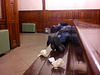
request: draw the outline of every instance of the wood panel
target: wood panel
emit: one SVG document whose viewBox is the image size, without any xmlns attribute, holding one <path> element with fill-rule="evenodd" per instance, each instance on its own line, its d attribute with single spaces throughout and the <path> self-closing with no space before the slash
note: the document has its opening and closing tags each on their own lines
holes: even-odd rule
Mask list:
<svg viewBox="0 0 100 75">
<path fill-rule="evenodd" d="M 20 43 L 19 30 L 19 24 L 18 11 L 17 0 L 2 0 L 2 19 L 0 19 L 0 29 L 8 29 L 9 30 L 9 34 L 10 42 L 11 49 L 14 48 L 18 47 L 19 45 L 20 47 Z"/>
<path fill-rule="evenodd" d="M 7 29 L 6 20 L 6 14 L 5 9 L 6 11 L 5 6 L 5 0 L 1 0 L 1 11 L 0 11 L 2 15 L 2 18 L 0 18 L 0 30 L 3 29 Z"/>
<path fill-rule="evenodd" d="M 94 10 L 90 9 L 92 10 L 52 10 L 46 11 L 48 10 L 42 11 L 43 10 L 39 11 L 19 11 L 19 15 L 20 27 L 20 32 L 22 28 L 22 23 L 26 22 L 30 22 L 34 23 L 32 22 L 36 23 L 36 30 L 39 32 L 43 32 L 45 27 L 50 27 L 52 25 L 57 25 L 59 23 L 64 22 L 69 22 L 69 25 L 70 24 L 74 24 L 70 22 L 69 21 L 69 19 L 78 19 L 91 22 L 93 23 L 97 23 L 100 24 L 100 10 L 98 9 L 99 10 L 93 9 Z"/>
<path fill-rule="evenodd" d="M 10 22 L 12 30 L 8 30 L 12 33 L 11 42 L 12 40 L 11 47 L 12 48 L 14 48 L 20 46 L 19 33 L 19 24 L 18 13 L 17 0 L 10 0 L 10 5 L 9 3 L 10 7 L 9 9 L 11 10 L 9 11 L 11 15 L 9 17 L 11 18 Z"/>
</svg>

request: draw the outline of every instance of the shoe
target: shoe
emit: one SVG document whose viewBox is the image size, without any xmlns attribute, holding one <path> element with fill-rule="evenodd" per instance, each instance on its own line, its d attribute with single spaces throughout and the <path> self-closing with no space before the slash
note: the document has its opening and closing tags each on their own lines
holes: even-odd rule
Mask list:
<svg viewBox="0 0 100 75">
<path fill-rule="evenodd" d="M 53 44 L 51 44 L 51 48 L 54 52 L 55 49 L 55 45 Z"/>
<path fill-rule="evenodd" d="M 53 37 L 50 36 L 50 35 L 48 36 L 47 46 L 49 46 L 50 45 L 52 50 L 55 50 L 55 47 L 53 42 Z M 51 44 L 51 45 L 50 44 Z"/>
<path fill-rule="evenodd" d="M 49 34 L 47 42 L 47 46 L 49 46 L 50 45 L 52 41 L 51 42 L 52 38 Z"/>
<path fill-rule="evenodd" d="M 56 36 L 54 38 L 54 42 L 56 50 L 62 53 L 65 51 L 65 47 L 64 46 L 61 42 L 59 38 Z"/>
</svg>

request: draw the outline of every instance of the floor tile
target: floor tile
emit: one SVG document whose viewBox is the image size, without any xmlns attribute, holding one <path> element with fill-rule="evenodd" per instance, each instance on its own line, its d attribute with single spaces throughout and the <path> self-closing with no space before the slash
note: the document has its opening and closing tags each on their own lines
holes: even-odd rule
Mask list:
<svg viewBox="0 0 100 75">
<path fill-rule="evenodd" d="M 37 56 L 40 52 L 40 51 L 46 47 L 46 42 L 49 34 L 39 33 L 21 33 L 20 36 L 21 46 L 11 50 L 5 55 L 1 57 L 0 58 L 0 74 L 5 75 L 23 75 L 23 74 L 28 68 L 35 60 L 37 57 Z"/>
</svg>

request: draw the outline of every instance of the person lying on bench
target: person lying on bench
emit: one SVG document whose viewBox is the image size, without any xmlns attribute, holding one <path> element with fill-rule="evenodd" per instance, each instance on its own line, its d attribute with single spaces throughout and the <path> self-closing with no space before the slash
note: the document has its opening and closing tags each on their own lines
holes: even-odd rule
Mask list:
<svg viewBox="0 0 100 75">
<path fill-rule="evenodd" d="M 53 36 L 50 36 L 49 34 L 47 42 L 47 46 L 49 46 L 50 45 L 52 50 L 54 50 L 58 51 L 62 53 L 65 51 L 65 45 L 71 41 L 71 27 L 72 26 L 69 25 L 65 26 L 62 28 L 56 33 L 55 32 Z"/>
</svg>

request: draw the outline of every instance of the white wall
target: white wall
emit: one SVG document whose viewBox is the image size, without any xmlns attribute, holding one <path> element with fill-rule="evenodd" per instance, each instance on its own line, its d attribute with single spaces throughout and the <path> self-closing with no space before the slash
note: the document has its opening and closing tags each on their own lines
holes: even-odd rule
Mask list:
<svg viewBox="0 0 100 75">
<path fill-rule="evenodd" d="M 29 10 L 42 10 L 42 0 L 18 0 L 18 5 L 19 11 L 22 10 L 20 11 Z"/>
<path fill-rule="evenodd" d="M 46 1 L 46 5 L 44 6 L 46 6 L 46 10 L 63 10 L 78 9 L 100 9 L 100 0 L 44 0 Z M 19 11 L 22 10 L 20 11 L 29 10 L 43 10 L 42 4 L 42 0 L 18 0 L 18 3 Z"/>
<path fill-rule="evenodd" d="M 46 10 L 63 10 L 76 9 L 100 9 L 100 0 L 46 0 Z"/>
</svg>

